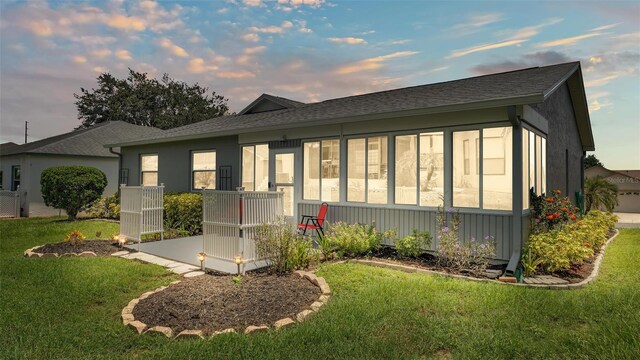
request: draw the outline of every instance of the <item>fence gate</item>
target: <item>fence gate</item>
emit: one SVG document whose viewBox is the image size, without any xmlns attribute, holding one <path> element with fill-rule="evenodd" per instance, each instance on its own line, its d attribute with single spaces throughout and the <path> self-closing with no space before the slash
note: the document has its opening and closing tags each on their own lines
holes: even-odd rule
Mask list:
<svg viewBox="0 0 640 360">
<path fill-rule="evenodd" d="M 20 197 L 19 193 L 20 189 L 19 188 L 15 191 L 0 190 L 0 217 L 19 218 L 20 216 Z"/>
<path fill-rule="evenodd" d="M 163 194 L 164 184 L 158 186 L 131 186 L 121 185 L 120 235 L 124 236 L 129 240 L 135 240 L 140 244 L 142 235 L 154 233 L 160 233 L 163 240 Z"/>
<path fill-rule="evenodd" d="M 203 195 L 203 252 L 210 258 L 233 263 L 236 256 L 241 256 L 243 267 L 246 271 L 247 263 L 252 262 L 252 267 L 258 267 L 255 262 L 262 259 L 257 259 L 254 243 L 255 229 L 262 224 L 276 222 L 283 214 L 283 192 L 257 192 L 204 190 Z"/>
</svg>

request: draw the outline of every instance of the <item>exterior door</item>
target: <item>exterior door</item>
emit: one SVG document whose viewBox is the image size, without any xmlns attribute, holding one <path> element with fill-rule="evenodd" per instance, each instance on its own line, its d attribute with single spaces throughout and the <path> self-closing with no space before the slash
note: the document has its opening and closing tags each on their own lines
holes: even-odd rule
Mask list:
<svg viewBox="0 0 640 360">
<path fill-rule="evenodd" d="M 297 157 L 297 150 L 287 149 L 271 149 L 269 163 L 269 188 L 273 191 L 282 191 L 284 194 L 283 199 L 284 215 L 288 221 L 295 221 L 297 209 L 296 203 L 299 196 L 299 176 L 296 169 Z"/>
</svg>

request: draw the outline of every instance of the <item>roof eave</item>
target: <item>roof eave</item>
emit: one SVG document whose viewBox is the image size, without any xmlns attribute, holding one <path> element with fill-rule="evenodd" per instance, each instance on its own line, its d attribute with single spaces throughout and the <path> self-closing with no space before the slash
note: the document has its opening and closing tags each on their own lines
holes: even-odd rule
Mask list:
<svg viewBox="0 0 640 360">
<path fill-rule="evenodd" d="M 172 137 L 158 138 L 120 143 L 108 144 L 104 147 L 122 147 L 143 145 L 190 140 L 213 137 L 227 136 L 267 130 L 279 130 L 306 127 L 316 125 L 329 125 L 339 123 L 373 120 L 378 120 L 387 118 L 425 115 L 452 112 L 484 109 L 491 108 L 538 103 L 544 101 L 544 94 L 540 93 L 525 96 L 505 98 L 451 105 L 382 113 L 326 119 L 312 122 L 314 123 L 306 122 L 273 126 L 255 127 L 242 129 L 214 132 L 209 132 Z"/>
</svg>

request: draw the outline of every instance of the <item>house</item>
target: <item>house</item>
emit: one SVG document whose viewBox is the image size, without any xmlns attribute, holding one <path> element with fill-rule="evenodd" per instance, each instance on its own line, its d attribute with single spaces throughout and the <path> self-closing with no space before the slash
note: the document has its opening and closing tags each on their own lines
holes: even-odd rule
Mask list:
<svg viewBox="0 0 640 360">
<path fill-rule="evenodd" d="M 618 204 L 614 209 L 615 212 L 630 213 L 640 213 L 640 170 L 610 170 L 600 165 L 596 165 L 586 169 L 585 174 L 585 178 L 600 176 L 618 187 Z"/>
<path fill-rule="evenodd" d="M 240 186 L 249 191 L 284 191 L 285 214 L 296 220 L 302 214 L 315 214 L 322 201 L 331 204 L 327 219 L 332 222 L 371 223 L 382 229 L 398 228 L 400 237 L 417 228 L 435 233 L 436 208 L 441 205 L 459 212 L 462 218 L 461 235 L 464 239 L 494 236 L 497 242 L 496 260 L 517 262 L 522 244 L 528 235 L 529 213 L 529 187 L 539 194 L 557 188 L 572 199 L 583 189 L 582 163 L 586 151 L 593 150 L 594 145 L 580 63 L 573 62 L 333 99 L 309 104 L 266 94 L 262 95 L 237 114 L 204 121 L 127 142 L 112 142 L 122 149 L 122 171 L 129 171 L 128 185 L 164 183 L 167 192 L 197 191 L 203 189 L 233 190 Z"/>
<path fill-rule="evenodd" d="M 70 165 L 80 165 L 96 167 L 107 175 L 108 185 L 104 191 L 104 195 L 111 195 L 118 190 L 118 181 L 126 182 L 127 172 L 118 172 L 119 164 L 119 157 L 116 151 L 111 152 L 103 145 L 108 142 L 131 140 L 145 136 L 161 133 L 162 130 L 134 125 L 118 121 L 112 121 L 99 124 L 86 129 L 82 129 L 21 145 L 7 143 L 0 145 L 0 187 L 5 190 L 15 191 L 19 189 L 21 201 L 20 207 L 22 216 L 51 216 L 60 214 L 60 210 L 48 207 L 44 203 L 40 189 L 40 181 L 41 173 L 44 169 L 55 166 Z"/>
</svg>

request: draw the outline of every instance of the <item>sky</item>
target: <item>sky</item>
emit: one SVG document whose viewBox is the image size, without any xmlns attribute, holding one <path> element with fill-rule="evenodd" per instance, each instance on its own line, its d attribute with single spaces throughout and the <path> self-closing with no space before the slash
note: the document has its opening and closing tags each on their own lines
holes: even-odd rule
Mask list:
<svg viewBox="0 0 640 360">
<path fill-rule="evenodd" d="M 363 93 L 451 80 L 484 74 L 572 61 L 581 61 L 596 146 L 595 155 L 610 169 L 640 169 L 640 1 L 485 2 L 277 0 L 181 1 L 25 1 L 2 0 L 0 4 L 0 141 L 24 142 L 24 122 L 29 121 L 29 140 L 33 141 L 72 130 L 79 125 L 73 94 L 96 86 L 96 77 L 104 71 L 123 78 L 129 68 L 157 77 L 165 73 L 178 80 L 201 84 L 228 98 L 231 110 L 237 112 L 261 94 L 268 93 L 306 102 L 312 102 Z"/>
</svg>

